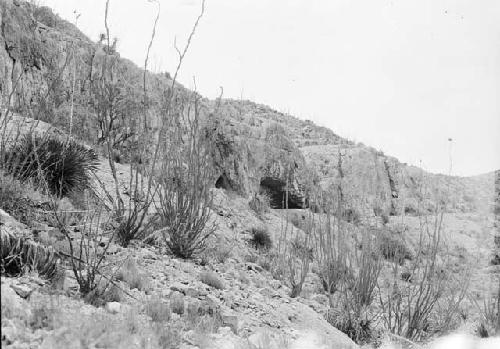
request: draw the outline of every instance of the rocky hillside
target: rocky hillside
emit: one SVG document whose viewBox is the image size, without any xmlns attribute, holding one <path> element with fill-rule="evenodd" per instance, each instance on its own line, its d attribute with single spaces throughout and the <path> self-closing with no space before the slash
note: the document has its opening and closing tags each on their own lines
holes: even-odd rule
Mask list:
<svg viewBox="0 0 500 349">
<path fill-rule="evenodd" d="M 432 209 L 417 206 L 418 197 L 423 185 L 447 191 L 448 210 L 467 212 L 480 208 L 488 210 L 493 196 L 493 175 L 465 178 L 432 175 L 401 163 L 396 159 L 374 149 L 345 139 L 328 129 L 249 101 L 229 100 L 211 101 L 204 99 L 204 112 L 218 131 L 216 144 L 224 147 L 223 153 L 214 154 L 214 163 L 220 174 L 216 185 L 232 189 L 246 196 L 265 190 L 269 194 L 273 207 L 281 207 L 287 181 L 290 192 L 288 206 L 293 209 L 306 206 L 313 200 L 308 190 L 318 184 L 325 188 L 339 181 L 339 153 L 342 158 L 341 165 L 344 175 L 343 184 L 354 210 L 379 215 L 415 214 L 419 210 Z M 72 25 L 56 16 L 47 7 L 33 7 L 22 1 L 2 0 L 0 50 L 1 92 L 5 97 L 15 90 L 9 101 L 16 112 L 47 122 L 68 132 L 70 125 L 68 115 L 73 101 L 72 135 L 91 145 L 99 144 L 100 136 L 89 90 L 106 52 L 115 48 L 104 41 L 93 42 Z M 124 160 L 133 145 L 132 136 L 137 125 L 136 116 L 143 107 L 143 70 L 113 51 L 116 61 L 114 86 L 116 90 L 117 110 L 120 116 L 115 125 L 116 148 Z M 162 104 L 162 93 L 169 90 L 172 82 L 169 74 L 148 74 L 146 87 L 151 100 L 147 108 L 152 112 Z M 158 121 L 152 115 L 148 125 L 151 133 L 155 132 Z M 190 93 L 177 83 L 176 88 L 181 95 Z"/>
<path fill-rule="evenodd" d="M 114 188 L 112 166 L 117 171 L 117 190 L 131 202 L 131 163 L 148 163 L 151 157 L 135 158 L 140 133 L 153 141 L 162 134 L 162 113 L 171 95 L 180 100 L 191 98 L 195 94 L 172 80 L 171 75 L 146 73 L 117 53 L 114 42 L 107 42 L 105 34 L 96 43 L 46 7 L 38 7 L 22 0 L 0 0 L 0 75 L 2 147 L 17 134 L 46 134 L 65 140 L 71 138 L 99 153 L 90 192 L 97 195 L 97 204 L 82 203 L 84 194 L 58 198 L 43 194 L 28 181 L 22 182 L 0 170 L 0 229 L 2 240 L 2 347 L 23 348 L 165 348 L 202 349 L 300 349 L 359 348 L 353 339 L 368 346 L 380 344 L 384 331 L 393 332 L 382 319 L 387 314 L 383 297 L 391 300 L 418 299 L 419 278 L 429 276 L 428 291 L 434 293 L 434 281 L 446 282 L 432 314 L 418 323 L 426 337 L 463 325 L 472 334 L 480 315 L 474 307 L 490 299 L 492 275 L 498 275 L 500 254 L 490 248 L 497 239 L 500 194 L 494 207 L 495 181 L 500 185 L 500 172 L 467 178 L 431 174 L 403 163 L 370 147 L 347 140 L 328 129 L 249 101 L 225 99 L 215 101 L 200 97 L 203 135 L 211 141 L 209 163 L 216 171 L 210 190 L 209 224 L 215 231 L 206 241 L 206 248 L 190 260 L 178 257 L 167 248 L 166 228 L 153 220 L 146 238 L 133 239 L 125 246 L 115 238 L 121 217 L 105 213 L 106 188 Z M 363 287 L 354 282 L 334 295 L 325 283 L 325 273 L 346 274 L 346 284 L 373 267 L 377 276 L 372 295 L 355 313 L 346 305 L 349 292 Z M 306 240 L 320 230 L 348 232 L 343 245 L 332 243 L 338 253 L 349 251 L 352 264 L 340 272 L 321 259 L 332 252 L 321 249 L 326 240 Z M 447 211 L 444 227 L 438 235 L 447 245 L 435 246 L 436 260 L 432 260 L 432 249 L 422 252 L 423 242 L 438 225 L 423 213 L 431 212 L 438 204 Z M 340 191 L 346 203 L 346 217 L 332 223 L 319 202 L 326 196 Z M 89 261 L 104 260 L 97 288 L 83 293 L 81 278 L 89 277 Z M 103 99 L 115 118 L 107 136 L 99 125 Z M 470 282 L 470 302 L 459 310 L 457 300 Z M 104 144 L 112 135 L 115 161 L 107 161 Z M 294 293 L 299 275 L 306 275 L 298 295 Z M 406 294 L 392 288 L 397 284 Z"/>
</svg>

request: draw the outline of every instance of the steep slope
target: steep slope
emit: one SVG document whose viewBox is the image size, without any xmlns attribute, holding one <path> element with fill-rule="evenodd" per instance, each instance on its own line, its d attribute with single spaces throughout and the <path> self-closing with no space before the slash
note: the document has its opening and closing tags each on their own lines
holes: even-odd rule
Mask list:
<svg viewBox="0 0 500 349">
<path fill-rule="evenodd" d="M 248 195 L 263 189 L 270 191 L 275 206 L 280 206 L 286 180 L 291 181 L 292 195 L 289 206 L 300 207 L 305 204 L 307 193 L 306 187 L 319 182 L 324 188 L 338 181 L 338 155 L 342 153 L 342 164 L 345 175 L 344 186 L 354 204 L 367 212 L 374 210 L 379 214 L 415 213 L 417 196 L 423 182 L 430 186 L 449 189 L 447 196 L 452 210 L 469 211 L 479 208 L 486 209 L 492 195 L 492 175 L 468 179 L 428 174 L 400 163 L 372 148 L 343 139 L 330 130 L 248 101 L 223 100 L 221 104 L 205 100 L 208 113 L 212 113 L 220 127 L 221 142 L 229 145 L 227 152 L 214 157 L 214 162 L 220 173 L 219 184 Z M 68 131 L 69 93 L 72 89 L 73 67 L 78 83 L 74 107 L 73 134 L 91 144 L 99 143 L 99 133 L 95 112 L 90 105 L 85 81 L 90 79 L 94 65 L 107 49 L 106 44 L 94 44 L 73 26 L 54 15 L 48 9 L 29 6 L 25 3 L 4 0 L 2 4 L 0 59 L 3 75 L 1 89 L 5 98 L 13 91 L 11 105 L 20 112 L 53 124 Z M 116 127 L 121 129 L 134 128 L 134 119 L 141 107 L 142 70 L 116 54 L 118 78 L 116 84 L 120 97 L 124 99 L 121 120 Z M 148 74 L 147 79 L 152 101 L 159 105 L 161 98 L 159 91 L 167 90 L 171 81 L 167 75 Z M 124 140 L 118 147 L 125 154 L 133 144 Z M 177 89 L 183 93 L 189 92 L 177 84 Z"/>
<path fill-rule="evenodd" d="M 495 175 L 499 184 L 500 173 L 464 178 L 430 174 L 402 163 L 372 148 L 344 139 L 328 129 L 252 102 L 227 99 L 217 101 L 202 100 L 205 125 L 214 143 L 212 162 L 218 173 L 212 191 L 214 195 L 213 219 L 217 226 L 217 233 L 209 243 L 207 254 L 195 262 L 177 259 L 150 245 L 137 243 L 128 248 L 112 245 L 105 260 L 120 265 L 126 260 L 134 259 L 150 284 L 144 288 L 134 286 L 122 279 L 119 284 L 132 296 L 124 297 L 116 308 L 98 308 L 89 306 L 78 300 L 75 282 L 70 280 L 61 288 L 65 294 L 55 296 L 61 311 L 56 313 L 57 323 L 38 329 L 24 312 L 43 313 L 38 307 L 51 299 L 40 280 L 2 278 L 2 302 L 15 308 L 2 323 L 2 342 L 40 344 L 45 348 L 68 347 L 66 340 L 94 340 L 93 346 L 110 347 L 109 340 L 119 347 L 141 347 L 142 335 L 161 340 L 166 328 L 149 323 L 155 319 L 146 309 L 150 301 L 154 305 L 182 303 L 182 314 L 172 315 L 172 320 L 182 320 L 182 348 L 241 348 L 260 348 L 260 341 L 272 348 L 283 348 L 276 341 L 282 337 L 290 339 L 293 348 L 355 347 L 352 341 L 325 320 L 328 304 L 317 268 L 311 268 L 300 297 L 290 298 L 290 281 L 271 272 L 272 255 L 253 248 L 248 242 L 253 228 L 265 227 L 275 243 L 283 234 L 285 222 L 299 237 L 301 221 L 293 222 L 293 216 L 306 218 L 304 210 L 288 211 L 272 210 L 260 215 L 250 208 L 248 198 L 262 191 L 268 192 L 272 208 L 281 208 L 287 185 L 290 193 L 287 205 L 291 208 L 314 207 L 315 190 L 336 186 L 341 181 L 352 221 L 376 217 L 373 222 L 384 221 L 384 231 L 397 232 L 405 215 L 416 215 L 433 208 L 436 197 L 443 200 L 452 213 L 446 215 L 446 240 L 450 242 L 451 256 L 447 269 L 455 274 L 470 267 L 473 271 L 473 289 L 479 300 L 488 292 L 490 274 L 494 269 L 490 264 L 490 242 L 495 241 L 493 223 L 489 221 L 493 200 Z M 103 43 L 94 43 L 73 26 L 54 15 L 49 9 L 34 7 L 22 1 L 0 0 L 0 63 L 2 103 L 8 102 L 15 113 L 8 121 L 15 127 L 22 122 L 22 132 L 38 118 L 42 132 L 55 125 L 54 133 L 67 137 L 68 133 L 98 150 L 101 143 L 95 102 L 89 92 L 107 53 L 112 53 L 116 76 L 112 86 L 117 98 L 116 150 L 125 162 L 134 144 L 132 135 L 137 125 L 137 115 L 148 115 L 147 126 L 152 138 L 158 132 L 164 95 L 169 91 L 172 81 L 168 74 L 147 74 L 148 103 L 143 101 L 143 71 Z M 35 221 L 33 226 L 24 226 L 8 218 L 10 224 L 3 224 L 6 216 L 0 211 L 0 229 L 15 227 L 15 232 L 65 248 L 64 241 L 48 221 Z M 221 312 L 219 332 L 208 334 L 211 346 L 203 346 L 196 337 L 199 324 L 184 323 L 191 310 L 204 315 Z M 421 231 L 420 217 L 406 217 L 404 228 L 411 247 Z M 118 179 L 124 195 L 129 182 L 128 165 L 117 165 Z M 206 272 L 213 272 L 225 285 L 220 289 L 202 282 L 199 276 Z M 113 187 L 107 160 L 102 157 L 97 176 Z M 192 93 L 177 83 L 175 87 L 180 99 Z M 27 288 L 32 295 L 23 300 L 20 293 Z M 77 224 L 73 229 L 76 238 L 82 235 Z M 390 262 L 386 262 L 385 275 L 392 271 Z M 72 123 L 67 118 L 72 107 L 74 111 Z M 356 233 L 356 224 L 345 223 Z"/>
<path fill-rule="evenodd" d="M 487 209 L 493 197 L 493 175 L 473 178 L 463 178 L 432 175 L 408 166 L 372 148 L 346 140 L 330 130 L 252 102 L 227 99 L 217 102 L 203 99 L 205 116 L 218 132 L 216 141 L 219 152 L 214 152 L 214 164 L 220 174 L 216 185 L 232 189 L 249 196 L 263 190 L 270 194 L 272 206 L 281 207 L 287 182 L 291 192 L 288 207 L 299 208 L 307 205 L 309 189 L 319 183 L 325 188 L 339 180 L 339 154 L 341 154 L 345 190 L 356 209 L 368 213 L 374 210 L 377 215 L 412 214 L 418 210 L 416 202 L 423 184 L 446 191 L 450 210 L 471 211 L 480 208 Z M 55 15 L 46 7 L 36 7 L 20 1 L 1 0 L 0 70 L 2 74 L 0 89 L 5 101 L 11 93 L 10 104 L 15 111 L 52 124 L 68 132 L 70 127 L 73 135 L 92 145 L 101 142 L 95 108 L 88 92 L 106 53 L 111 50 L 116 60 L 114 87 L 117 95 L 117 112 L 120 116 L 115 126 L 117 142 L 116 148 L 125 160 L 134 146 L 131 136 L 137 126 L 137 116 L 143 112 L 143 71 L 128 60 L 124 59 L 103 41 L 95 44 L 71 24 Z M 172 84 L 169 74 L 148 74 L 146 81 L 150 100 L 148 116 L 150 132 L 155 133 L 158 125 L 158 111 L 164 94 Z M 181 96 L 191 93 L 177 83 L 176 88 Z M 68 118 L 71 107 L 75 113 L 70 125 Z"/>
</svg>

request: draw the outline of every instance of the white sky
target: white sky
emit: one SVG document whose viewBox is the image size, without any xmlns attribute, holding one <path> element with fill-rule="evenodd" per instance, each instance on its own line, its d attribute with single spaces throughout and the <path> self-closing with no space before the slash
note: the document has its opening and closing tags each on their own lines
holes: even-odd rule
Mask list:
<svg viewBox="0 0 500 349">
<path fill-rule="evenodd" d="M 453 175 L 472 175 L 500 169 L 500 0 L 207 0 L 205 13 L 178 80 L 190 88 L 195 75 L 198 89 L 205 96 L 213 98 L 219 95 L 219 86 L 224 86 L 224 97 L 249 99 L 331 128 L 340 135 L 373 146 L 410 164 L 421 165 L 429 171 L 447 173 L 449 165 L 448 138 L 453 138 Z M 111 0 L 109 18 L 111 35 L 119 38 L 118 51 L 142 67 L 155 15 L 156 6 L 146 0 Z M 177 62 L 173 43 L 176 36 L 179 47 L 184 44 L 200 8 L 200 0 L 161 0 L 161 14 L 157 36 L 152 51 L 150 70 L 173 72 Z M 74 22 L 74 9 L 81 14 L 77 26 L 94 41 L 103 30 L 105 0 L 40 0 L 65 19 Z"/>
</svg>

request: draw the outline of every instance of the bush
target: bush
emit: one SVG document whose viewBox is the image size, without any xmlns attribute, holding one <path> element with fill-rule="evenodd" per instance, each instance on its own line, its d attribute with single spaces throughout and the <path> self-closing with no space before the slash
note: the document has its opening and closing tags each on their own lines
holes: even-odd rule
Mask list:
<svg viewBox="0 0 500 349">
<path fill-rule="evenodd" d="M 180 258 L 187 259 L 205 250 L 207 239 L 216 231 L 212 218 L 213 195 L 210 190 L 213 182 L 215 173 L 212 165 L 210 147 L 203 135 L 200 126 L 199 96 L 195 95 L 191 97 L 194 101 L 175 106 L 186 113 L 181 112 L 182 116 L 168 129 L 168 144 L 164 146 L 166 150 L 162 156 L 161 176 L 159 180 L 158 201 L 155 203 L 163 235 L 164 241 L 171 253 Z"/>
<path fill-rule="evenodd" d="M 372 321 L 369 319 L 361 317 L 351 313 L 347 310 L 345 310 L 341 313 L 334 314 L 331 312 L 327 312 L 327 320 L 331 325 L 335 327 L 339 330 L 344 333 L 355 342 L 359 344 L 364 344 L 370 342 L 373 338 L 373 328 Z"/>
<path fill-rule="evenodd" d="M 96 170 L 98 162 L 98 157 L 94 151 L 86 148 L 82 145 L 72 141 L 64 141 L 54 138 L 31 135 L 26 135 L 23 139 L 10 150 L 8 157 L 7 170 L 15 177 L 22 181 L 33 180 L 38 186 L 43 187 L 46 185 L 49 192 L 60 197 L 66 196 L 72 192 L 80 192 L 86 189 L 90 186 L 90 172 Z"/>
<path fill-rule="evenodd" d="M 105 282 L 102 280 L 98 284 L 98 285 L 85 295 L 84 300 L 88 303 L 97 307 L 103 306 L 109 302 L 120 302 L 122 299 L 122 292 L 116 285 L 109 283 Z"/>
<path fill-rule="evenodd" d="M 351 278 L 352 272 L 346 265 L 335 260 L 332 260 L 329 264 L 325 265 L 320 272 L 320 277 L 321 281 L 324 291 L 333 294 L 339 289 L 340 283 Z"/>
<path fill-rule="evenodd" d="M 201 281 L 206 284 L 219 290 L 223 290 L 225 287 L 223 283 L 217 275 L 216 273 L 212 272 L 204 272 L 200 274 L 200 281 Z"/>
<path fill-rule="evenodd" d="M 399 264 L 403 264 L 405 260 L 413 260 L 413 254 L 401 238 L 389 235 L 391 234 L 386 233 L 380 237 L 379 250 L 382 255 L 385 259 Z"/>
<path fill-rule="evenodd" d="M 150 316 L 153 322 L 161 323 L 169 321 L 171 318 L 171 312 L 170 307 L 159 299 L 160 298 L 155 297 L 147 302 L 146 301 L 145 310 L 146 315 Z"/>
<path fill-rule="evenodd" d="M 171 295 L 170 300 L 170 307 L 172 311 L 173 312 L 180 315 L 184 314 L 185 306 L 184 297 L 181 293 L 177 292 L 176 292 Z"/>
<path fill-rule="evenodd" d="M 272 240 L 269 233 L 266 229 L 262 228 L 253 227 L 250 232 L 251 232 L 252 236 L 250 243 L 254 248 L 262 250 L 268 250 L 272 248 L 273 244 Z"/>
<path fill-rule="evenodd" d="M 125 282 L 129 285 L 130 289 L 134 289 L 135 288 L 139 290 L 139 291 L 147 289 L 147 280 L 145 276 L 140 273 L 134 260 L 132 259 L 128 259 L 119 271 L 116 276 L 117 280 L 121 280 Z"/>
</svg>

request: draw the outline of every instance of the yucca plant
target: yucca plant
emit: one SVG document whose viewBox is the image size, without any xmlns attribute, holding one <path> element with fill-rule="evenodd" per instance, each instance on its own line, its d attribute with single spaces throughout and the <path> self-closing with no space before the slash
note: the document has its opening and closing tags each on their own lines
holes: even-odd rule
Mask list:
<svg viewBox="0 0 500 349">
<path fill-rule="evenodd" d="M 22 181 L 33 180 L 36 185 L 46 185 L 50 193 L 60 197 L 66 196 L 72 192 L 78 192 L 82 191 L 90 186 L 90 173 L 97 168 L 98 158 L 96 154 L 93 150 L 73 141 L 66 141 L 52 137 L 32 135 L 26 135 L 10 150 L 8 158 L 7 169 L 13 176 Z"/>
</svg>

